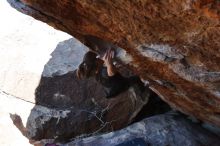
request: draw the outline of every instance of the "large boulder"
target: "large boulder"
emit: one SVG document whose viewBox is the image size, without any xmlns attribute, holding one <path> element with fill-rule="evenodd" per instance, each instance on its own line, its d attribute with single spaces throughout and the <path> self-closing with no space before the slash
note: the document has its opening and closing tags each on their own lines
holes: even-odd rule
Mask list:
<svg viewBox="0 0 220 146">
<path fill-rule="evenodd" d="M 165 0 L 157 1 L 153 0 L 143 1 L 102 1 L 96 0 L 92 1 L 88 0 L 58 0 L 55 2 L 52 0 L 8 0 L 9 3 L 18 10 L 35 18 L 45 22 L 54 27 L 72 35 L 82 42 L 89 46 L 90 37 L 96 37 L 115 45 L 126 50 L 127 54 L 120 59 L 143 78 L 149 80 L 151 89 L 158 93 L 163 99 L 173 107 L 185 113 L 196 117 L 204 121 L 210 122 L 216 125 L 220 126 L 220 86 L 220 53 L 219 49 L 220 45 L 220 2 L 217 0 Z"/>
<path fill-rule="evenodd" d="M 220 146 L 220 137 L 214 134 L 203 128 L 199 125 L 194 123 L 191 121 L 186 119 L 183 115 L 174 112 L 170 112 L 162 115 L 157 115 L 143 120 L 129 126 L 123 129 L 118 131 L 96 136 L 85 138 L 78 138 L 71 142 L 64 144 L 60 144 L 63 146 L 89 146 L 93 145 L 98 146 Z M 43 144 L 46 141 L 42 141 Z"/>
</svg>

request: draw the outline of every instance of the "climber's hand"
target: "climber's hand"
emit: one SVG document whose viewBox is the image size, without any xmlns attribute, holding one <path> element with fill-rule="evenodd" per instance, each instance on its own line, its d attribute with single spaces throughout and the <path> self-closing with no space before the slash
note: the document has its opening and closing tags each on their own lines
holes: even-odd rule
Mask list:
<svg viewBox="0 0 220 146">
<path fill-rule="evenodd" d="M 114 57 L 114 51 L 112 49 L 108 49 L 105 54 L 104 53 L 103 60 L 104 62 L 107 67 L 113 64 L 113 61 L 112 61 Z"/>
<path fill-rule="evenodd" d="M 116 72 L 116 70 L 113 64 L 114 52 L 112 49 L 108 49 L 110 50 L 106 50 L 108 51 L 104 54 L 103 59 L 104 62 L 107 68 L 108 77 L 109 76 L 114 76 Z"/>
</svg>

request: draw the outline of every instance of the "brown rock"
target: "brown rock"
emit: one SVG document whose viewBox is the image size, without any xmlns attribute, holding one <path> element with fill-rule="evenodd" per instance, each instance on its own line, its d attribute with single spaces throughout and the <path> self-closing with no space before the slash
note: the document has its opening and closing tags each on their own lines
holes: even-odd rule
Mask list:
<svg viewBox="0 0 220 146">
<path fill-rule="evenodd" d="M 138 73 L 141 77 L 150 81 L 151 88 L 173 107 L 183 112 L 196 117 L 200 119 L 214 124 L 220 126 L 220 48 L 220 2 L 217 0 L 166 0 L 160 1 L 150 0 L 146 1 L 142 0 L 136 1 L 121 1 L 78 0 L 74 1 L 70 0 L 58 0 L 55 2 L 51 0 L 7 0 L 11 5 L 20 11 L 47 23 L 56 28 L 67 32 L 86 44 L 86 36 L 95 36 L 104 40 L 112 43 L 126 50 L 131 59 L 128 63 L 132 69 Z"/>
</svg>

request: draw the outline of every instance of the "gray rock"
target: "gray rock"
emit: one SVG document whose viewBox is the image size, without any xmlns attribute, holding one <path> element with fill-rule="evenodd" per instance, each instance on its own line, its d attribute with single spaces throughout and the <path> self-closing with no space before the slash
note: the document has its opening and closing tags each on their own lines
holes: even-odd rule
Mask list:
<svg viewBox="0 0 220 146">
<path fill-rule="evenodd" d="M 42 76 L 47 77 L 51 77 L 54 75 L 63 75 L 71 71 L 73 71 L 77 69 L 79 64 L 82 62 L 82 59 L 84 55 L 88 50 L 84 45 L 74 38 L 72 38 L 61 42 L 56 46 L 55 50 L 51 53 L 51 57 L 50 59 L 44 67 L 44 69 L 42 75 Z"/>
<path fill-rule="evenodd" d="M 139 145 L 162 146 L 220 146 L 220 137 L 211 133 L 197 124 L 193 123 L 185 118 L 185 116 L 172 112 L 161 115 L 159 115 L 152 117 L 148 118 L 132 125 L 128 126 L 128 127 L 118 131 L 105 134 L 82 139 L 77 139 L 61 146 L 90 146 L 92 145 L 97 146 L 121 146 L 127 144 L 126 146 L 134 146 L 134 143 L 138 143 Z"/>
</svg>

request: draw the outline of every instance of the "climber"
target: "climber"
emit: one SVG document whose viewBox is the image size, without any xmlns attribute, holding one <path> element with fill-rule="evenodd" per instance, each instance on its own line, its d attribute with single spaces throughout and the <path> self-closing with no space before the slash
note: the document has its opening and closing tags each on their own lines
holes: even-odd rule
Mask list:
<svg viewBox="0 0 220 146">
<path fill-rule="evenodd" d="M 144 89 L 144 84 L 143 84 L 138 76 L 133 76 L 128 78 L 124 77 L 117 71 L 115 66 L 113 64 L 114 53 L 113 49 L 108 49 L 102 58 L 97 58 L 97 54 L 94 53 L 90 51 L 86 53 L 83 59 L 83 61 L 79 66 L 77 70 L 77 76 L 79 79 L 88 78 L 92 76 L 95 76 L 97 81 L 102 84 L 105 88 L 106 98 L 110 98 L 114 97 L 122 92 L 126 90 L 132 85 L 137 85 L 140 89 L 142 92 Z"/>
</svg>

